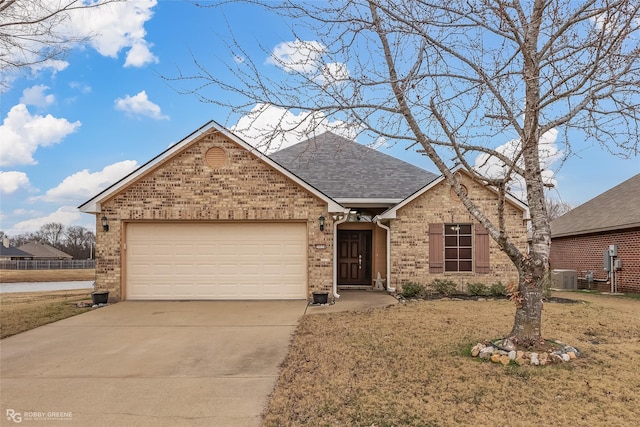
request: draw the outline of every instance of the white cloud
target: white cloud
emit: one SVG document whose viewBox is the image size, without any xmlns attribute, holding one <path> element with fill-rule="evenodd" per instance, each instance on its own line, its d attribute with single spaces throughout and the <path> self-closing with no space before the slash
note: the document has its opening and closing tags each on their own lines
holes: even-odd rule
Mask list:
<svg viewBox="0 0 640 427">
<path fill-rule="evenodd" d="M 18 41 L 13 44 L 8 44 L 4 53 L 4 64 L 33 64 L 29 67 L 34 73 L 43 70 L 59 71 L 69 66 L 68 62 L 58 59 L 49 59 L 43 60 L 45 55 L 51 52 L 50 47 L 62 42 L 61 46 L 72 48 L 82 44 L 91 46 L 103 56 L 116 57 L 121 50 L 129 49 L 125 65 L 138 67 L 158 61 L 149 49 L 149 43 L 145 40 L 146 32 L 143 25 L 153 17 L 153 9 L 157 4 L 157 0 L 116 1 L 93 7 L 76 9 L 55 15 L 54 19 L 39 20 L 47 15 L 50 10 L 58 9 L 61 3 L 57 0 L 44 0 L 39 8 L 34 9 L 29 0 L 19 0 L 8 6 L 1 16 L 12 17 L 17 24 L 6 25 L 3 29 L 10 41 Z M 3 73 L 0 79 L 3 84 L 9 85 L 17 74 L 17 70 L 8 65 L 9 72 Z M 98 5 L 106 0 L 92 0 L 81 2 L 87 4 Z M 28 25 L 22 24 L 28 19 L 37 23 Z"/>
<path fill-rule="evenodd" d="M 77 172 L 67 177 L 57 186 L 48 190 L 44 195 L 33 199 L 49 202 L 62 202 L 66 203 L 73 202 L 80 203 L 92 197 L 129 173 L 137 167 L 137 162 L 133 160 L 126 160 L 104 167 L 101 171 L 91 172 L 87 169 Z"/>
<path fill-rule="evenodd" d="M 273 64 L 289 73 L 298 73 L 305 74 L 320 85 L 342 82 L 349 78 L 349 72 L 346 64 L 337 62 L 323 63 L 322 58 L 326 50 L 325 46 L 319 42 L 315 41 L 306 41 L 296 40 L 292 41 L 279 43 L 273 50 L 271 54 L 266 61 L 269 64 Z"/>
<path fill-rule="evenodd" d="M 388 142 L 387 138 L 382 136 L 378 136 L 373 142 L 367 145 L 370 148 L 377 150 L 383 147 L 387 147 L 388 143 Z"/>
<path fill-rule="evenodd" d="M 555 172 L 551 169 L 556 162 L 564 154 L 558 148 L 556 143 L 558 132 L 555 128 L 542 135 L 539 142 L 539 153 L 542 179 L 545 184 L 551 186 L 556 186 Z M 475 158 L 474 168 L 484 175 L 490 178 L 502 178 L 508 170 L 503 162 L 494 157 L 487 154 L 480 154 Z M 523 177 L 514 174 L 509 190 L 514 195 L 522 200 L 526 200 L 526 186 Z M 494 149 L 509 158 L 514 158 L 516 154 L 520 151 L 520 140 L 512 140 Z M 519 159 L 518 165 L 523 168 L 523 160 Z"/>
<path fill-rule="evenodd" d="M 32 87 L 24 89 L 22 97 L 20 99 L 20 103 L 27 105 L 31 105 L 39 107 L 45 107 L 54 103 L 55 101 L 55 96 L 51 94 L 44 94 L 50 88 L 45 85 L 36 85 Z"/>
<path fill-rule="evenodd" d="M 330 121 L 322 112 L 316 112 L 302 111 L 296 114 L 289 110 L 269 104 L 257 104 L 250 113 L 240 118 L 237 124 L 229 129 L 250 144 L 268 154 L 298 143 L 318 134 L 330 131 L 347 138 L 354 139 L 359 129 L 355 126 L 339 120 Z"/>
<path fill-rule="evenodd" d="M 169 117 L 162 114 L 159 106 L 149 100 L 145 90 L 144 90 L 133 96 L 127 95 L 123 98 L 116 98 L 115 105 L 116 110 L 123 111 L 131 115 L 144 116 L 159 120 L 164 119 L 169 119 Z"/>
<path fill-rule="evenodd" d="M 31 188 L 30 181 L 26 173 L 17 171 L 0 171 L 0 193 L 7 194 L 11 194 L 15 192 L 20 189 L 28 190 Z"/>
<path fill-rule="evenodd" d="M 156 63 L 158 62 L 157 58 L 152 54 L 146 42 L 142 41 L 134 44 L 128 52 L 126 58 L 124 66 L 127 67 L 141 67 L 151 62 Z"/>
<path fill-rule="evenodd" d="M 69 87 L 75 90 L 79 91 L 83 94 L 87 94 L 91 92 L 92 91 L 92 87 L 84 83 L 75 81 L 73 81 L 69 83 Z"/>
<path fill-rule="evenodd" d="M 10 109 L 0 128 L 0 151 L 2 155 L 0 159 L 0 166 L 4 166 L 20 164 L 36 164 L 33 155 L 39 146 L 49 146 L 59 142 L 74 131 L 82 124 L 78 121 L 71 123 L 63 118 L 56 118 L 49 114 L 45 116 L 31 115 L 24 104 L 19 104 Z"/>
<path fill-rule="evenodd" d="M 266 62 L 275 65 L 288 72 L 299 72 L 307 74 L 312 74 L 317 72 L 320 66 L 319 62 L 326 49 L 324 45 L 316 41 L 307 41 L 295 40 L 295 41 L 279 43 L 273 50 L 271 55 Z"/>
<path fill-rule="evenodd" d="M 157 62 L 157 58 L 150 52 L 148 43 L 145 39 L 146 33 L 144 25 L 153 15 L 152 8 L 157 5 L 157 0 L 138 0 L 134 1 L 115 2 L 104 5 L 98 8 L 91 8 L 79 10 L 72 14 L 72 23 L 68 32 L 92 37 L 88 43 L 102 55 L 115 58 L 122 49 L 129 48 L 126 59 L 125 66 L 141 67 L 147 64 Z"/>
<path fill-rule="evenodd" d="M 62 206 L 55 211 L 45 216 L 24 220 L 17 223 L 5 231 L 8 235 L 12 236 L 24 233 L 38 231 L 42 225 L 53 222 L 61 223 L 66 226 L 77 225 L 83 226 L 92 229 L 95 227 L 95 221 L 92 216 L 82 214 L 75 206 Z"/>
</svg>

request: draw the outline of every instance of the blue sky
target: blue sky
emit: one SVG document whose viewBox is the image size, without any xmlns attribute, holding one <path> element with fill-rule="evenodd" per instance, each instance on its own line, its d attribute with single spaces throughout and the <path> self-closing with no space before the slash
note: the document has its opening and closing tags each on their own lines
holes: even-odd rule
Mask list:
<svg viewBox="0 0 640 427">
<path fill-rule="evenodd" d="M 262 73 L 279 78 L 287 74 L 268 60 L 270 52 L 282 52 L 294 41 L 287 28 L 289 24 L 256 8 L 234 4 L 212 9 L 202 9 L 183 1 L 142 0 L 118 5 L 118 9 L 103 10 L 98 14 L 75 17 L 70 26 L 77 32 L 97 35 L 89 44 L 76 46 L 64 59 L 63 63 L 2 77 L 6 87 L 0 95 L 0 113 L 2 120 L 0 131 L 0 229 L 11 235 L 37 230 L 43 224 L 52 221 L 95 228 L 93 216 L 80 213 L 75 207 L 212 119 L 230 128 L 241 118 L 222 107 L 198 101 L 194 96 L 179 93 L 180 82 L 169 83 L 161 76 L 176 76 L 179 70 L 193 71 L 192 54 L 222 78 L 228 71 L 219 64 L 235 60 L 222 40 L 232 40 L 228 28 L 233 28 L 233 35 Z M 640 158 L 620 159 L 607 153 L 596 144 L 572 141 L 575 154 L 554 174 L 558 185 L 551 195 L 577 206 L 640 172 Z M 397 145 L 379 150 L 432 171 L 436 170 L 425 157 Z M 301 117 L 299 111 L 290 120 Z M 365 145 L 374 142 L 360 139 Z M 311 34 L 306 42 L 313 42 Z"/>
</svg>

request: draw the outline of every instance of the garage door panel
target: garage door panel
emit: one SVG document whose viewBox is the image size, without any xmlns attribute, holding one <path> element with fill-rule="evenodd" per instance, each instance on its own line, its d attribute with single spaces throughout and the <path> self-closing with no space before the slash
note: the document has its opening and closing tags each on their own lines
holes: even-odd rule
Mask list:
<svg viewBox="0 0 640 427">
<path fill-rule="evenodd" d="M 204 224 L 190 223 L 134 223 L 127 226 L 127 253 L 126 286 L 128 299 L 306 299 L 307 285 L 306 223 L 208 223 Z"/>
</svg>

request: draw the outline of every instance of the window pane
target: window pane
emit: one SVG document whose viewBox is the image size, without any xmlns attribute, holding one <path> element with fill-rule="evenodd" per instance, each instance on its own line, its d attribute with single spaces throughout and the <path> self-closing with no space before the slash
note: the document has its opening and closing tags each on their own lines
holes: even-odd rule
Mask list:
<svg viewBox="0 0 640 427">
<path fill-rule="evenodd" d="M 455 260 L 458 258 L 458 249 L 456 248 L 446 248 L 445 251 L 445 259 L 450 260 L 452 259 Z"/>
<path fill-rule="evenodd" d="M 460 246 L 466 246 L 471 247 L 472 245 L 472 237 L 470 236 L 460 236 L 459 241 Z"/>
<path fill-rule="evenodd" d="M 460 261 L 459 264 L 459 271 L 472 271 L 472 262 L 470 261 Z"/>
<path fill-rule="evenodd" d="M 458 265 L 457 261 L 445 261 L 445 271 L 449 271 L 447 272 L 454 271 L 458 271 L 457 266 Z"/>
<path fill-rule="evenodd" d="M 460 248 L 459 253 L 459 258 L 462 259 L 471 260 L 472 258 L 472 252 L 471 248 Z"/>
<path fill-rule="evenodd" d="M 457 246 L 457 236 L 446 236 L 445 239 L 445 246 L 449 246 L 449 247 L 453 246 Z"/>
<path fill-rule="evenodd" d="M 471 233 L 471 224 L 468 224 L 464 225 L 459 225 L 460 229 L 459 234 L 465 234 L 470 235 Z"/>
</svg>

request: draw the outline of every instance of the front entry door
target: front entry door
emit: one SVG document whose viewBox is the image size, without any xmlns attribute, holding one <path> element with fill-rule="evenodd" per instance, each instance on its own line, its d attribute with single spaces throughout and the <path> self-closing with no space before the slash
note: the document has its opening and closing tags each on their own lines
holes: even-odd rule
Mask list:
<svg viewBox="0 0 640 427">
<path fill-rule="evenodd" d="M 366 285 L 370 286 L 372 284 L 371 267 L 371 230 L 338 230 L 338 285 Z"/>
</svg>

